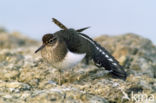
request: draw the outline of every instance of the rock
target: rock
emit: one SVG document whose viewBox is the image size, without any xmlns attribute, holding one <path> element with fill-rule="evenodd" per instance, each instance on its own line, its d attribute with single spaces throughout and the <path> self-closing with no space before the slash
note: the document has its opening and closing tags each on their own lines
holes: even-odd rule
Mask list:
<svg viewBox="0 0 156 103">
<path fill-rule="evenodd" d="M 0 33 L 4 32 L 8 32 L 7 31 L 5 28 L 1 27 L 0 28 Z"/>
<path fill-rule="evenodd" d="M 6 32 L 0 32 L 0 37 L 1 35 L 0 42 L 0 49 L 6 48 L 10 49 L 17 48 L 25 46 L 36 45 L 38 44 L 38 42 L 34 40 L 32 40 L 24 36 L 17 32 L 10 33 L 10 34 Z"/>
<path fill-rule="evenodd" d="M 109 76 L 107 71 L 102 68 L 98 68 L 91 63 L 90 65 L 84 66 L 83 62 L 71 70 L 67 70 L 62 73 L 62 79 L 63 85 L 58 85 L 58 80 L 59 76 L 58 74 L 58 70 L 52 67 L 48 64 L 41 58 L 40 53 L 34 55 L 34 52 L 40 44 L 39 42 L 26 38 L 19 33 L 14 33 L 0 32 L 1 37 L 0 40 L 0 78 L 0 103 L 63 103 L 61 102 L 70 103 L 130 103 L 137 102 L 133 95 L 141 95 L 138 93 L 142 93 L 145 97 L 147 95 L 148 98 L 144 98 L 140 102 L 147 100 L 149 100 L 145 102 L 151 102 L 149 101 L 154 95 L 156 99 L 156 73 L 156 46 L 152 44 L 150 40 L 146 39 L 134 34 L 127 34 L 118 36 L 114 36 L 110 37 L 105 35 L 95 38 L 95 40 L 103 46 L 122 64 L 129 75 L 128 76 L 126 81 L 121 80 L 112 78 Z M 141 100 L 139 97 L 138 100 Z"/>
<path fill-rule="evenodd" d="M 71 87 L 67 86 L 67 87 L 65 86 L 61 86 L 63 87 L 57 87 L 47 90 L 49 91 L 43 90 L 39 91 L 35 91 L 32 97 L 29 97 L 28 100 L 29 102 L 27 103 L 32 103 L 37 101 L 35 100 L 37 100 L 43 103 L 52 103 L 50 102 L 63 103 L 61 102 L 66 103 L 85 103 L 83 102 L 93 103 L 97 102 L 98 103 L 108 103 L 108 101 L 103 98 L 99 97 L 100 96 L 96 96 L 89 94 L 88 94 L 83 91 L 79 90 L 76 88 Z"/>
<path fill-rule="evenodd" d="M 120 63 L 122 65 L 123 65 L 129 74 L 140 75 L 148 75 L 148 76 L 156 78 L 156 54 L 156 46 L 154 46 L 150 40 L 144 38 L 137 35 L 131 34 L 126 34 L 124 35 L 111 37 L 107 36 L 102 36 L 95 38 L 96 41 L 100 43 L 103 47 L 107 48 L 112 54 Z"/>
</svg>

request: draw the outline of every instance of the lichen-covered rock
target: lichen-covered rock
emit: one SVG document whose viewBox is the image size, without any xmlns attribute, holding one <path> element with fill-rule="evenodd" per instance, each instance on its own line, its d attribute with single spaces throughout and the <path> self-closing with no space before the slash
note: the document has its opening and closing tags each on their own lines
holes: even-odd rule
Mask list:
<svg viewBox="0 0 156 103">
<path fill-rule="evenodd" d="M 1 27 L 0 28 L 0 33 L 1 33 L 5 32 L 6 34 L 7 30 L 5 28 Z"/>
<path fill-rule="evenodd" d="M 20 36 L 22 35 L 18 32 L 14 32 L 9 34 L 10 33 L 4 32 L 0 32 L 0 49 L 6 48 L 11 49 L 16 48 L 16 49 L 20 47 L 33 45 L 37 45 L 38 42 L 34 40 L 32 40 L 24 36 Z"/>
<path fill-rule="evenodd" d="M 124 35 L 111 37 L 107 36 L 101 36 L 94 39 L 102 45 L 102 46 L 107 48 L 112 54 L 112 55 L 116 57 L 122 65 L 126 68 L 128 73 L 130 74 L 139 75 L 147 75 L 151 77 L 156 78 L 156 46 L 152 44 L 153 43 L 149 40 L 137 35 L 131 34 L 126 34 Z"/>
<path fill-rule="evenodd" d="M 118 79 L 111 78 L 108 73 L 104 68 L 98 68 L 91 63 L 90 65 L 86 66 L 82 63 L 77 66 L 71 70 L 67 70 L 62 73 L 62 79 L 63 85 L 58 85 L 58 81 L 59 75 L 58 70 L 52 67 L 48 64 L 44 62 L 39 53 L 34 55 L 34 52 L 40 44 L 38 42 L 24 37 L 18 33 L 18 35 L 14 35 L 17 33 L 8 34 L 7 32 L 0 32 L 0 36 L 3 36 L 0 39 L 0 99 L 0 103 L 132 103 L 138 100 L 142 103 L 144 102 L 148 103 L 152 100 L 152 96 L 155 96 L 154 99 L 156 100 L 156 63 L 156 47 L 152 44 L 150 40 L 141 37 L 133 34 L 129 34 L 118 36 L 111 37 L 109 36 L 101 36 L 94 39 L 97 41 L 115 56 L 124 67 L 129 74 L 126 81 Z M 147 98 L 134 98 L 134 95 L 139 95 L 141 92 L 145 97 L 147 94 Z M 155 101 L 151 101 L 154 103 Z"/>
</svg>

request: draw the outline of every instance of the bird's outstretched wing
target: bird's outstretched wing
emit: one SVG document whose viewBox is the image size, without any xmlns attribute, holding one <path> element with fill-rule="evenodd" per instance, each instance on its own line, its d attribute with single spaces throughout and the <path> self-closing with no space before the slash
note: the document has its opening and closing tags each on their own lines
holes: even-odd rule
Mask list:
<svg viewBox="0 0 156 103">
<path fill-rule="evenodd" d="M 106 49 L 100 45 L 95 41 L 88 36 L 84 34 L 80 33 L 79 34 L 79 35 L 87 40 L 94 45 L 95 49 L 94 50 L 93 58 L 92 56 L 94 63 L 95 61 L 95 65 L 99 67 L 103 67 L 107 70 L 109 70 L 112 75 L 113 73 L 113 76 L 120 78 L 125 80 L 127 76 L 126 73 L 123 68 L 119 63 Z"/>
</svg>

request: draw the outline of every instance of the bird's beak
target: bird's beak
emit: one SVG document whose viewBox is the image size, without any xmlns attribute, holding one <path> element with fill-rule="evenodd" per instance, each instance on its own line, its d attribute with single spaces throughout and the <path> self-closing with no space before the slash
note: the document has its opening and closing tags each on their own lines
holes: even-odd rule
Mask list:
<svg viewBox="0 0 156 103">
<path fill-rule="evenodd" d="M 45 47 L 45 44 L 42 45 L 42 46 L 38 48 L 35 52 L 36 53 L 41 50 Z"/>
</svg>

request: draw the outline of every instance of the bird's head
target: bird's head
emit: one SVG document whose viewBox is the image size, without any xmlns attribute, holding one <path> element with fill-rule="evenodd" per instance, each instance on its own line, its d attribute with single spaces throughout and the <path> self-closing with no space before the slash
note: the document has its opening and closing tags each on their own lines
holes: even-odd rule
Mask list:
<svg viewBox="0 0 156 103">
<path fill-rule="evenodd" d="M 57 37 L 55 35 L 48 33 L 49 34 L 45 34 L 42 38 L 42 46 L 41 46 L 34 52 L 36 53 L 41 50 L 46 46 L 54 46 L 54 45 L 57 41 Z"/>
</svg>

